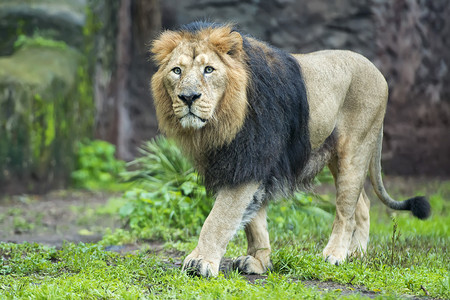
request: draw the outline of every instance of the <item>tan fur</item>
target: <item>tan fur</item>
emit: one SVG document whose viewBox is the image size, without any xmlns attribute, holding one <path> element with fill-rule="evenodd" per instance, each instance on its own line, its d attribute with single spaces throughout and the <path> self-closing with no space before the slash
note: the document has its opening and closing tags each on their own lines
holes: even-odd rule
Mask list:
<svg viewBox="0 0 450 300">
<path fill-rule="evenodd" d="M 234 260 L 233 264 L 235 269 L 248 274 L 261 274 L 267 271 L 272 265 L 270 258 L 271 249 L 268 230 L 267 231 L 266 211 L 266 207 L 263 206 L 249 224 L 246 225 L 245 230 L 248 243 L 247 256 L 241 256 Z"/>
<path fill-rule="evenodd" d="M 186 257 L 183 265 L 183 269 L 189 269 L 191 264 L 196 266 L 201 275 L 206 277 L 218 275 L 220 261 L 224 254 L 228 243 L 238 229 L 244 213 L 258 188 L 259 184 L 252 183 L 229 189 L 227 188 L 220 191 L 217 196 L 215 203 L 202 228 L 199 238 L 198 244 L 194 251 Z"/>
<path fill-rule="evenodd" d="M 309 124 L 310 142 L 314 153 L 332 133 L 337 134 L 333 155 L 325 156 L 335 179 L 337 193 L 336 200 L 336 215 L 331 236 L 323 252 L 324 258 L 333 264 L 339 264 L 350 255 L 362 253 L 366 250 L 369 232 L 369 202 L 363 188 L 369 164 L 378 145 L 388 94 L 387 84 L 380 72 L 365 57 L 349 51 L 333 51 L 329 50 L 294 56 L 300 64 L 307 91 L 310 114 Z M 247 114 L 248 75 L 244 62 L 245 54 L 242 49 L 242 39 L 239 34 L 231 31 L 231 26 L 218 29 L 208 29 L 196 34 L 166 31 L 153 44 L 152 50 L 160 67 L 152 79 L 152 87 L 157 115 L 161 130 L 169 136 L 175 138 L 195 160 L 197 154 L 230 142 L 241 128 Z M 259 183 L 251 183 L 246 185 L 220 190 L 215 204 L 202 229 L 197 247 L 185 260 L 184 269 L 195 268 L 202 276 L 217 276 L 220 260 L 225 252 L 227 244 L 240 225 L 246 209 L 258 187 Z M 265 206 L 246 227 L 248 243 L 248 256 L 238 258 L 235 263 L 239 269 L 252 273 L 264 273 L 270 265 L 270 245 L 267 230 Z M 186 111 L 186 107 L 177 96 L 186 91 L 193 91 L 203 94 L 192 106 L 194 112 L 200 114 L 207 122 L 191 118 L 181 125 L 180 119 Z M 205 81 L 201 71 L 208 64 L 214 64 L 224 69 L 215 71 L 215 80 Z M 183 66 L 183 77 L 174 77 L 172 70 L 176 66 Z M 249 43 L 259 43 L 251 38 Z M 278 63 L 269 59 L 267 63 Z M 312 159 L 320 156 L 311 154 Z"/>
<path fill-rule="evenodd" d="M 303 55 L 294 55 L 301 65 L 306 87 L 310 109 L 310 120 L 309 125 L 312 148 L 320 146 L 328 135 L 336 128 L 338 136 L 336 149 L 337 157 L 330 164 L 335 180 L 337 193 L 336 200 L 336 215 L 331 236 L 323 254 L 324 258 L 333 264 L 338 264 L 357 251 L 365 251 L 367 246 L 369 226 L 368 201 L 363 190 L 363 185 L 370 161 L 376 148 L 376 143 L 381 130 L 387 102 L 388 89 L 385 79 L 372 63 L 360 55 L 349 51 L 333 51 L 329 50 Z"/>
</svg>

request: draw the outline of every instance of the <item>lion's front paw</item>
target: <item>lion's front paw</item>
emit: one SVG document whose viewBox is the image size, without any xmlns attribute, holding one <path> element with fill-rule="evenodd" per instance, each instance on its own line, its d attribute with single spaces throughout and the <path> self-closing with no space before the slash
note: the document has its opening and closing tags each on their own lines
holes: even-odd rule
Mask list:
<svg viewBox="0 0 450 300">
<path fill-rule="evenodd" d="M 272 264 L 271 264 L 270 260 L 265 264 L 258 259 L 252 256 L 248 255 L 246 256 L 241 256 L 237 258 L 233 261 L 233 269 L 235 269 L 245 274 L 261 274 L 265 273 L 268 269 L 272 268 Z"/>
<path fill-rule="evenodd" d="M 346 260 L 348 252 L 346 249 L 338 248 L 331 251 L 330 251 L 326 249 L 323 252 L 323 256 L 325 260 L 325 261 L 329 262 L 329 263 L 337 266 L 341 264 Z"/>
<path fill-rule="evenodd" d="M 337 266 L 341 264 L 342 264 L 345 259 L 339 258 L 332 255 L 328 255 L 330 256 L 325 257 L 325 261 L 329 262 L 329 263 Z"/>
<path fill-rule="evenodd" d="M 215 262 L 208 260 L 200 255 L 192 253 L 185 258 L 183 265 L 182 270 L 187 272 L 190 276 L 191 275 L 206 277 L 217 277 L 219 270 L 219 262 Z"/>
</svg>

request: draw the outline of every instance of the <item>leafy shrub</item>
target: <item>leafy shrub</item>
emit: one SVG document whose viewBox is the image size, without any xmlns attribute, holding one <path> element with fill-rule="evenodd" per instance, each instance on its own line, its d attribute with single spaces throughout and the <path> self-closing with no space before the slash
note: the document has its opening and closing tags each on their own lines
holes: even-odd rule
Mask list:
<svg viewBox="0 0 450 300">
<path fill-rule="evenodd" d="M 136 188 L 125 193 L 123 197 L 128 201 L 119 211 L 120 216 L 126 219 L 133 235 L 139 238 L 148 239 L 158 239 L 171 240 L 169 239 L 183 240 L 194 235 L 198 235 L 202 225 L 212 204 L 212 200 L 207 197 L 205 189 L 202 186 L 196 192 L 193 189 L 190 193 L 186 193 L 181 190 L 177 192 L 168 192 L 164 194 L 160 191 L 148 192 L 142 189 Z M 192 185 L 192 181 L 186 181 L 187 185 Z M 207 207 L 209 209 L 202 209 Z"/>
<path fill-rule="evenodd" d="M 125 161 L 118 160 L 114 157 L 115 151 L 115 147 L 111 144 L 107 142 L 98 140 L 79 142 L 76 157 L 76 168 L 71 174 L 73 185 L 78 188 L 82 188 L 92 190 L 98 189 L 115 190 L 119 189 L 119 185 L 118 183 L 120 178 L 119 174 L 125 171 Z"/>
<path fill-rule="evenodd" d="M 134 188 L 124 193 L 123 198 L 126 202 L 119 212 L 134 236 L 138 238 L 149 239 L 185 239 L 199 233 L 201 226 L 212 206 L 213 199 L 207 195 L 205 188 L 201 183 L 198 175 L 194 170 L 191 164 L 181 153 L 173 141 L 160 137 L 146 143 L 140 150 L 142 156 L 130 163 L 129 167 L 136 170 L 124 173 L 124 179 L 134 183 Z M 110 235 L 107 239 L 113 240 Z"/>
</svg>

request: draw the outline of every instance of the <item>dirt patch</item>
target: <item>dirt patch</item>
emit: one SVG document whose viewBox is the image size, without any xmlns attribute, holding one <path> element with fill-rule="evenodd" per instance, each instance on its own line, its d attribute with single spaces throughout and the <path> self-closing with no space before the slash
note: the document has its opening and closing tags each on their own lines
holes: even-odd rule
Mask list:
<svg viewBox="0 0 450 300">
<path fill-rule="evenodd" d="M 99 241 L 107 228 L 113 229 L 119 227 L 121 223 L 117 216 L 105 214 L 104 215 L 95 213 L 95 209 L 105 204 L 112 194 L 102 193 L 59 191 L 42 196 L 13 196 L 0 199 L 0 241 L 5 242 L 21 243 L 26 242 L 34 242 L 52 246 L 60 247 L 65 241 L 70 242 L 86 242 L 93 243 Z"/>
</svg>

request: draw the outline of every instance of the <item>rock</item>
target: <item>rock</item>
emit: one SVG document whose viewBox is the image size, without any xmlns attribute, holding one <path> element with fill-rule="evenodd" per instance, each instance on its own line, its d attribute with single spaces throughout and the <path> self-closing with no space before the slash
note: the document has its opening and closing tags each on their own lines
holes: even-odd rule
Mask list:
<svg viewBox="0 0 450 300">
<path fill-rule="evenodd" d="M 81 55 L 74 49 L 67 47 L 49 47 L 35 46 L 20 49 L 11 56 L 0 57 L 0 192 L 9 184 L 16 182 L 22 187 L 21 192 L 45 190 L 48 185 L 62 184 L 70 173 L 73 163 L 73 153 L 77 139 L 86 127 L 83 123 L 87 121 L 80 119 L 85 108 L 83 103 L 84 99 L 80 99 L 77 89 L 77 71 Z"/>
<path fill-rule="evenodd" d="M 85 14 L 86 0 L 63 0 L 59 1 L 43 0 L 36 0 L 32 1 L 22 0 L 2 0 L 0 4 L 0 55 L 10 55 L 13 51 L 13 46 L 19 34 L 24 34 L 30 36 L 36 33 L 47 38 L 64 41 L 69 45 L 76 48 L 80 48 L 83 43 L 83 35 L 82 31 L 85 21 Z"/>
<path fill-rule="evenodd" d="M 215 22 L 236 22 L 243 31 L 283 49 L 292 52 L 301 53 L 332 48 L 354 49 L 370 58 L 374 58 L 374 26 L 369 8 L 370 0 L 348 0 L 330 1 L 322 0 L 310 1 L 306 0 L 260 1 L 187 0 L 183 1 L 166 0 L 161 3 L 163 7 L 163 27 L 172 28 L 197 20 L 208 19 Z"/>
</svg>

